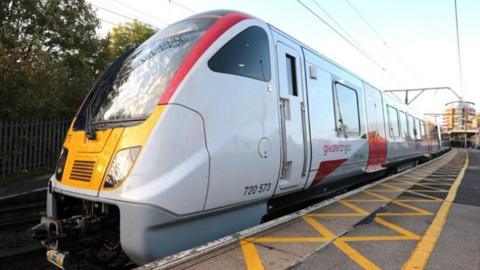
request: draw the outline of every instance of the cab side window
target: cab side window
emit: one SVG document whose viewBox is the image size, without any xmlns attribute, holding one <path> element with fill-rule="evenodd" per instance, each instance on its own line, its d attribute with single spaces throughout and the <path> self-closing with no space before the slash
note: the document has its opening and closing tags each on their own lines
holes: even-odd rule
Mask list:
<svg viewBox="0 0 480 270">
<path fill-rule="evenodd" d="M 271 78 L 269 45 L 267 33 L 263 29 L 257 26 L 252 26 L 238 34 L 228 42 L 208 61 L 208 65 L 211 70 L 215 72 L 223 73 L 241 76 L 268 82 Z"/>
</svg>

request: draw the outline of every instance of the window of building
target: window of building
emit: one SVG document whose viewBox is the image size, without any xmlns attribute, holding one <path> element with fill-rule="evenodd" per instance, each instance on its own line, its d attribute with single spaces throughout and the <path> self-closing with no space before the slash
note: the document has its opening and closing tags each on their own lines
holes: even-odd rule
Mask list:
<svg viewBox="0 0 480 270">
<path fill-rule="evenodd" d="M 398 116 L 398 112 L 396 108 L 392 107 L 389 105 L 387 105 L 388 114 L 389 122 L 389 128 L 391 137 L 393 137 L 395 138 L 400 136 L 399 125 Z"/>
<path fill-rule="evenodd" d="M 336 83 L 334 91 L 335 101 L 335 108 L 336 126 L 337 132 L 340 136 L 342 134 L 346 136 L 347 134 L 359 135 L 360 131 L 360 127 L 358 103 L 358 96 L 356 90 L 353 89 L 342 84 Z"/>
<path fill-rule="evenodd" d="M 270 62 L 270 58 L 268 37 L 265 31 L 261 28 L 256 26 L 252 26 L 238 34 L 227 43 L 207 62 L 210 69 L 216 72 L 231 74 L 269 82 L 271 77 Z"/>
<path fill-rule="evenodd" d="M 400 127 L 401 137 L 405 138 L 409 137 L 409 134 L 407 120 L 407 116 L 404 111 L 399 111 Z"/>
<path fill-rule="evenodd" d="M 286 63 L 287 79 L 289 95 L 298 96 L 297 83 L 296 68 L 295 61 L 295 57 L 292 56 L 288 54 L 286 54 Z"/>
</svg>

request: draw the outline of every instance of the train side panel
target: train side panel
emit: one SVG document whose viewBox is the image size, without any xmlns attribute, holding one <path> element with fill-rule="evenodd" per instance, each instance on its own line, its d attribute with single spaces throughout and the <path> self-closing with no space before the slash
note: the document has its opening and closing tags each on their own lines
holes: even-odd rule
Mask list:
<svg viewBox="0 0 480 270">
<path fill-rule="evenodd" d="M 366 124 L 363 85 L 362 81 L 308 50 L 304 48 L 304 53 L 306 61 L 306 75 L 310 122 L 312 151 L 312 160 L 307 188 L 319 185 L 330 186 L 341 179 L 363 174 L 368 158 L 368 143 L 366 135 Z"/>
<path fill-rule="evenodd" d="M 276 81 L 276 70 L 272 55 L 274 50 L 270 31 L 266 24 L 258 20 L 250 19 L 241 22 L 232 27 L 217 40 L 212 45 L 199 60 L 181 85 L 184 91 L 179 91 L 173 101 L 199 113 L 203 119 L 205 127 L 206 144 L 210 158 L 210 170 L 207 195 L 204 210 L 216 209 L 258 200 L 265 200 L 272 196 L 279 175 L 280 150 L 279 110 Z M 249 51 L 244 45 L 257 46 L 255 37 L 250 40 L 251 28 L 255 27 L 253 35 L 265 35 L 268 58 L 257 64 L 267 65 L 262 68 L 270 75 L 265 80 L 232 74 L 253 63 L 248 61 Z M 222 50 L 229 55 L 222 56 Z M 224 62 L 217 57 L 225 57 Z"/>
</svg>

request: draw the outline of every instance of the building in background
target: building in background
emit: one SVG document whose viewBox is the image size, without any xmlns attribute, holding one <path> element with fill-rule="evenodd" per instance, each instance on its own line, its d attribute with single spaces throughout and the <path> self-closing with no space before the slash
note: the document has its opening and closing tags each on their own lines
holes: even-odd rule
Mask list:
<svg viewBox="0 0 480 270">
<path fill-rule="evenodd" d="M 479 122 L 480 114 L 477 114 L 473 102 L 465 101 L 456 101 L 447 103 L 443 116 L 443 125 L 450 138 L 451 145 L 454 146 L 466 147 L 477 146 L 479 143 Z"/>
</svg>

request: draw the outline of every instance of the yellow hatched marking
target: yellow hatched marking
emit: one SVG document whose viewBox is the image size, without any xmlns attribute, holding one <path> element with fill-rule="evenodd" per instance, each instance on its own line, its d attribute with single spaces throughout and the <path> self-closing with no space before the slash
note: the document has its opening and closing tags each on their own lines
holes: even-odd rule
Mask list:
<svg viewBox="0 0 480 270">
<path fill-rule="evenodd" d="M 344 201 L 353 202 L 385 202 L 385 200 L 377 199 L 347 199 Z"/>
<path fill-rule="evenodd" d="M 378 217 L 374 219 L 376 222 L 390 229 L 395 231 L 412 240 L 417 240 L 421 238 L 416 234 L 404 228 Z"/>
<path fill-rule="evenodd" d="M 333 241 L 333 244 L 338 248 L 359 265 L 365 269 L 380 269 L 376 265 L 361 254 L 356 250 L 351 247 L 342 240 L 342 237 Z M 334 239 L 335 234 L 318 222 L 313 218 L 305 215 L 304 220 L 322 235 L 328 238 Z"/>
<path fill-rule="evenodd" d="M 436 185 L 450 186 L 452 184 L 450 183 L 445 183 L 446 181 L 439 180 L 435 179 L 436 180 L 429 179 L 427 180 L 429 184 Z M 452 181 L 448 180 L 450 181 L 448 182 L 454 182 Z"/>
<path fill-rule="evenodd" d="M 333 242 L 333 244 L 359 265 L 363 268 L 366 269 L 372 270 L 381 269 L 361 254 L 356 250 L 351 247 L 341 239 L 338 239 Z"/>
<path fill-rule="evenodd" d="M 411 239 L 405 236 L 398 236 L 345 236 L 340 238 L 346 242 L 350 242 L 375 241 L 393 241 L 410 240 L 414 240 L 416 239 Z"/>
<path fill-rule="evenodd" d="M 370 191 L 365 191 L 363 192 L 369 195 L 378 199 L 380 199 L 384 201 L 390 201 L 394 200 L 388 197 L 386 197 Z"/>
<path fill-rule="evenodd" d="M 429 189 L 434 190 L 443 191 L 448 192 L 448 190 L 442 189 L 436 187 L 432 187 L 426 184 L 422 183 L 409 183 L 417 186 L 419 186 L 429 188 Z"/>
<path fill-rule="evenodd" d="M 264 269 L 264 268 L 256 248 L 255 243 L 281 243 L 304 242 L 318 243 L 323 242 L 329 242 L 333 240 L 333 244 L 360 266 L 366 269 L 380 269 L 373 263 L 356 250 L 346 243 L 350 241 L 395 241 L 416 240 L 425 239 L 426 235 L 422 238 L 416 234 L 404 228 L 380 218 L 379 216 L 405 216 L 434 215 L 431 213 L 418 207 L 406 203 L 409 202 L 441 202 L 444 200 L 417 192 L 442 192 L 441 189 L 429 186 L 424 184 L 420 185 L 430 189 L 431 190 L 407 190 L 399 187 L 396 185 L 409 184 L 419 185 L 417 182 L 408 182 L 408 180 L 401 180 L 397 182 L 391 180 L 390 184 L 385 183 L 379 184 L 390 189 L 371 189 L 363 191 L 376 199 L 347 199 L 336 202 L 353 210 L 355 212 L 347 213 L 340 213 L 336 212 L 328 213 L 311 213 L 302 217 L 305 221 L 319 233 L 323 237 L 252 237 L 241 240 L 241 245 L 245 260 L 248 269 Z M 337 236 L 327 228 L 317 221 L 314 217 L 331 216 L 346 217 L 367 216 L 372 214 L 351 202 L 389 202 L 411 210 L 415 212 L 400 213 L 390 212 L 378 213 L 374 221 L 400 234 L 391 236 L 343 236 L 335 239 Z M 427 199 L 393 199 L 373 192 L 371 191 L 386 192 L 404 192 L 416 195 Z M 450 191 L 447 199 L 454 200 L 452 196 Z M 441 209 L 447 203 L 443 202 Z"/>
<path fill-rule="evenodd" d="M 256 243 L 272 243 L 299 242 L 325 242 L 331 240 L 331 239 L 323 237 L 262 237 L 258 238 L 255 238 L 253 241 Z"/>
<path fill-rule="evenodd" d="M 340 203 L 345 206 L 353 210 L 357 213 L 363 215 L 368 215 L 371 213 L 347 201 L 343 200 L 338 203 Z"/>
<path fill-rule="evenodd" d="M 432 213 L 423 209 L 405 203 L 399 202 L 395 200 L 391 202 L 394 204 L 405 208 L 407 208 L 416 212 L 416 213 L 428 215 L 432 215 Z"/>
<path fill-rule="evenodd" d="M 408 259 L 403 266 L 402 269 L 406 270 L 415 269 L 424 269 L 428 262 L 430 256 L 442 231 L 444 225 L 445 225 L 449 210 L 452 203 L 455 198 L 458 188 L 463 178 L 469 162 L 468 152 L 467 151 L 464 165 L 452 186 L 447 196 L 427 230 Z"/>
<path fill-rule="evenodd" d="M 436 197 L 424 194 L 409 190 L 403 190 L 399 188 L 392 186 L 388 185 L 390 184 L 382 183 L 382 185 L 396 189 L 395 191 L 403 191 L 403 192 L 412 194 L 426 198 L 428 198 L 437 201 L 443 201 L 443 200 Z"/>
<path fill-rule="evenodd" d="M 415 190 L 411 190 L 409 191 L 418 192 L 434 193 L 446 193 L 449 191 L 443 190 L 427 190 L 413 189 Z"/>
<path fill-rule="evenodd" d="M 326 238 L 331 239 L 333 239 L 335 236 L 336 235 L 324 226 L 318 222 L 313 218 L 309 216 L 303 216 L 303 219 L 311 226 L 320 234 Z"/>
<path fill-rule="evenodd" d="M 362 216 L 366 216 L 369 214 L 351 213 L 311 213 L 313 214 L 308 214 L 308 216 L 315 217 L 355 217 Z"/>
<path fill-rule="evenodd" d="M 254 243 L 246 240 L 240 240 L 240 244 L 245 262 L 248 270 L 263 270 L 264 268 L 259 255 L 257 251 L 256 247 Z"/>
<path fill-rule="evenodd" d="M 442 201 L 440 200 L 424 199 L 399 199 L 395 201 L 400 202 L 427 202 L 438 203 Z"/>
<path fill-rule="evenodd" d="M 408 216 L 429 215 L 433 215 L 432 213 L 423 209 L 404 203 L 397 200 L 394 200 L 390 203 L 412 210 L 416 212 L 408 212 L 404 213 L 400 212 L 388 212 L 378 213 L 377 216 Z M 391 200 L 390 198 L 377 194 L 373 192 L 365 191 L 365 193 L 383 200 Z"/>
</svg>

